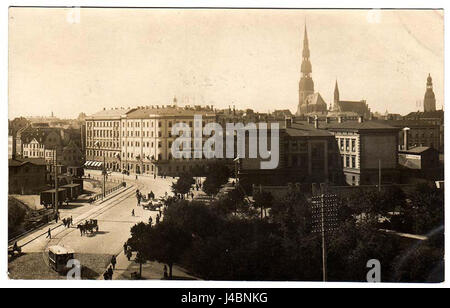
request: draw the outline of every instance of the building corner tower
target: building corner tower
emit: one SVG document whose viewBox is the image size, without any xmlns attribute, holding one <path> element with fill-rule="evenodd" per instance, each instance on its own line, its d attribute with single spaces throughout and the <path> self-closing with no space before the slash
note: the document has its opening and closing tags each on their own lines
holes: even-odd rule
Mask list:
<svg viewBox="0 0 450 308">
<path fill-rule="evenodd" d="M 427 80 L 426 88 L 426 92 L 424 98 L 424 110 L 425 112 L 436 111 L 436 102 L 435 95 L 433 89 L 433 85 L 431 77 L 429 73 Z"/>
</svg>

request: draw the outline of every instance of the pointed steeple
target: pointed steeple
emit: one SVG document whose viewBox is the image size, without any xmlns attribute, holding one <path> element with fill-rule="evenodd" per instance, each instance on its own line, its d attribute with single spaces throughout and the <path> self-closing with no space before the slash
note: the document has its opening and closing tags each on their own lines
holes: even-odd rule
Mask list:
<svg viewBox="0 0 450 308">
<path fill-rule="evenodd" d="M 337 79 L 336 78 L 335 84 L 334 95 L 336 99 L 336 96 L 339 100 L 339 92 Z"/>
<path fill-rule="evenodd" d="M 304 31 L 303 49 L 302 55 L 304 59 L 309 59 L 310 56 L 309 45 L 308 37 L 307 32 L 307 27 L 305 22 Z"/>
<path fill-rule="evenodd" d="M 309 58 L 310 56 L 309 44 L 308 40 L 306 24 L 305 23 L 304 34 L 303 46 L 302 59 L 301 71 L 303 75 L 303 76 L 308 77 L 312 72 L 312 66 Z"/>
<path fill-rule="evenodd" d="M 339 92 L 337 78 L 335 82 L 334 97 L 334 109 L 337 110 L 338 108 L 339 100 L 340 100 L 339 96 Z"/>
<path fill-rule="evenodd" d="M 303 44 L 302 58 L 301 69 L 301 76 L 299 84 L 299 102 L 298 106 L 297 115 L 304 114 L 308 112 L 308 106 L 307 97 L 314 93 L 314 83 L 311 76 L 312 70 L 312 66 L 309 58 L 310 56 L 309 44 L 306 25 L 305 21 Z"/>
</svg>

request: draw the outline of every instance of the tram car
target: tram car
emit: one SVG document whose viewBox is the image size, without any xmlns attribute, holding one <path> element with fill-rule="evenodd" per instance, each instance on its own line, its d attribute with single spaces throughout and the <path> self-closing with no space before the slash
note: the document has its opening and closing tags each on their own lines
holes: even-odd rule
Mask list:
<svg viewBox="0 0 450 308">
<path fill-rule="evenodd" d="M 69 201 L 76 200 L 81 193 L 82 193 L 81 190 L 80 184 L 72 183 L 73 184 L 69 184 L 61 186 L 61 188 L 66 189 L 66 197 Z"/>
<path fill-rule="evenodd" d="M 44 206 L 46 208 L 51 207 L 54 205 L 55 193 L 55 189 L 49 189 L 51 190 L 42 191 L 40 194 L 40 204 Z M 64 188 L 58 188 L 58 204 L 62 206 L 63 202 L 67 199 L 67 190 Z"/>
<path fill-rule="evenodd" d="M 54 270 L 59 273 L 64 273 L 68 270 L 67 265 L 67 264 L 69 260 L 74 259 L 74 250 L 69 248 L 57 245 L 49 247 L 48 258 L 49 262 L 49 266 Z"/>
</svg>

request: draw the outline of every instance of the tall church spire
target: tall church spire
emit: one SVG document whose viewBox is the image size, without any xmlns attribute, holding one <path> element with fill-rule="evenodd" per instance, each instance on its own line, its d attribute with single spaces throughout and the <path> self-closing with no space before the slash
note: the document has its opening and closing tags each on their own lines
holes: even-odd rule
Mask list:
<svg viewBox="0 0 450 308">
<path fill-rule="evenodd" d="M 301 115 L 309 112 L 308 109 L 308 103 L 306 98 L 310 95 L 314 93 L 314 83 L 311 76 L 312 70 L 312 66 L 310 60 L 310 54 L 308 37 L 307 33 L 306 22 L 305 24 L 304 30 L 303 45 L 302 57 L 301 70 L 301 78 L 299 84 L 299 102 L 297 111 L 297 115 Z"/>
<path fill-rule="evenodd" d="M 310 58 L 309 42 L 308 39 L 306 24 L 305 23 L 304 34 L 303 45 L 302 60 L 301 71 L 303 76 L 310 76 L 308 75 L 312 73 L 312 66 L 309 58 Z"/>
<path fill-rule="evenodd" d="M 305 23 L 304 32 L 303 49 L 302 55 L 304 59 L 309 59 L 310 56 L 309 45 L 307 33 L 307 28 Z"/>
<path fill-rule="evenodd" d="M 337 79 L 336 78 L 334 93 L 334 109 L 337 109 L 339 101 L 340 97 L 339 99 L 339 92 Z"/>
</svg>

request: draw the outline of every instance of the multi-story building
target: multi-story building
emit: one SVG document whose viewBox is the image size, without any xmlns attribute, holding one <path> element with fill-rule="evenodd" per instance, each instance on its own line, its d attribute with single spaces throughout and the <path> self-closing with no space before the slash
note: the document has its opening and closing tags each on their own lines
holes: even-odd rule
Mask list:
<svg viewBox="0 0 450 308">
<path fill-rule="evenodd" d="M 342 117 L 336 122 L 331 122 L 328 120 L 317 125 L 333 134 L 336 140 L 341 157 L 343 170 L 346 183 L 350 185 L 357 185 L 378 184 L 380 172 L 381 174 L 381 183 L 396 183 L 398 174 L 398 157 L 399 129 L 385 124 L 373 121 L 364 121 L 364 117 L 360 117 L 358 121 L 346 121 Z"/>
<path fill-rule="evenodd" d="M 440 126 L 431 121 L 425 120 L 395 120 L 379 121 L 377 122 L 382 123 L 398 128 L 399 130 L 399 150 L 408 150 L 408 148 L 417 147 L 429 147 L 439 151 L 441 149 Z"/>
<path fill-rule="evenodd" d="M 171 175 L 187 171 L 200 166 L 205 163 L 201 150 L 205 139 L 203 136 L 202 131 L 205 125 L 216 120 L 216 115 L 211 107 L 202 108 L 198 107 L 184 107 L 168 106 L 164 107 L 154 106 L 148 107 L 140 107 L 122 116 L 121 125 L 121 160 L 122 168 L 134 173 L 158 174 Z M 178 123 L 183 123 L 188 126 L 191 132 L 191 159 L 176 159 L 172 156 L 171 149 L 174 141 L 178 136 L 172 135 L 172 127 Z M 194 121 L 194 116 L 202 116 L 201 123 Z M 200 144 L 194 144 L 194 137 L 200 138 L 196 141 Z M 200 149 L 195 156 L 195 148 Z"/>
<path fill-rule="evenodd" d="M 105 167 L 110 170 L 120 170 L 121 138 L 121 117 L 134 110 L 134 109 L 115 108 L 113 109 L 105 109 L 90 116 L 86 117 L 86 151 L 86 166 L 101 166 L 105 161 Z"/>
<path fill-rule="evenodd" d="M 172 127 L 177 123 L 184 123 L 190 128 L 192 137 L 191 148 L 202 148 L 206 137 L 200 136 L 201 145 L 194 144 L 194 128 L 202 130 L 205 125 L 216 120 L 216 116 L 212 107 L 178 107 L 174 105 L 169 106 L 153 106 L 139 107 L 132 109 L 118 109 L 104 110 L 86 118 L 86 166 L 100 167 L 104 159 L 106 169 L 114 171 L 124 170 L 138 174 L 155 174 L 174 175 L 197 167 L 201 167 L 205 162 L 201 153 L 196 156 L 192 153 L 192 159 L 173 159 L 171 152 L 172 143 L 178 136 L 172 136 Z M 194 123 L 194 115 L 202 117 L 202 123 Z"/>
<path fill-rule="evenodd" d="M 15 158 L 13 159 L 9 159 L 8 163 L 9 169 L 9 182 L 8 180 L 9 188 L 9 194 L 26 194 L 37 193 L 42 189 L 46 187 L 46 164 L 44 160 L 40 158 L 36 159 L 26 158 L 28 159 L 20 158 Z"/>
<path fill-rule="evenodd" d="M 289 118 L 279 124 L 279 161 L 278 166 L 274 169 L 262 170 L 260 166 L 261 158 L 254 159 L 248 158 L 240 159 L 239 170 L 239 177 L 241 182 L 250 184 L 276 186 L 285 185 L 289 183 L 328 183 L 338 185 L 343 183 L 343 177 L 339 154 L 333 134 L 325 130 L 313 126 L 306 122 L 296 122 Z M 268 148 L 272 153 L 269 135 Z M 248 138 L 247 141 L 246 139 L 248 149 Z"/>
<path fill-rule="evenodd" d="M 75 142 L 71 141 L 70 140 L 69 144 L 62 149 L 61 155 L 58 156 L 58 164 L 60 164 L 69 167 L 79 167 L 83 165 L 84 161 L 83 156 L 84 156 L 79 147 Z"/>
<path fill-rule="evenodd" d="M 44 143 L 41 143 L 36 140 L 36 138 L 34 138 L 28 143 L 24 143 L 23 145 L 23 149 L 22 156 L 26 158 L 42 158 L 42 160 L 45 156 L 45 147 Z"/>
<path fill-rule="evenodd" d="M 15 155 L 14 146 L 14 137 L 10 135 L 8 135 L 8 159 L 14 158 L 12 157 Z"/>
</svg>

